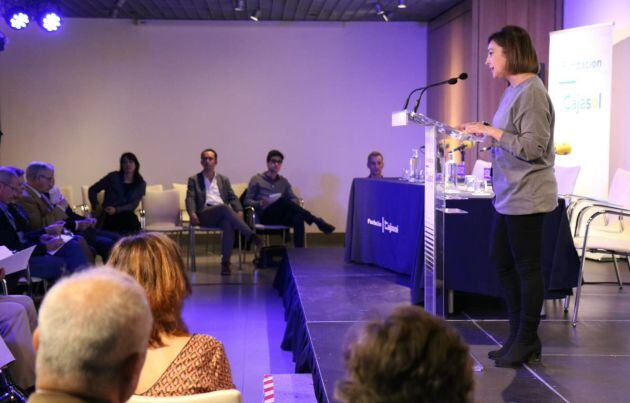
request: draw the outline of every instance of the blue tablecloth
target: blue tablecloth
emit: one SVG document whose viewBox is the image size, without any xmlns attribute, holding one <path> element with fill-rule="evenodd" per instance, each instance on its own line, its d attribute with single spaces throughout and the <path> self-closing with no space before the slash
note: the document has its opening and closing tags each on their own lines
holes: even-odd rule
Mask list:
<svg viewBox="0 0 630 403">
<path fill-rule="evenodd" d="M 380 180 L 359 178 L 354 180 L 350 194 L 345 247 L 345 259 L 350 262 L 374 264 L 412 277 L 411 301 L 422 302 L 423 274 L 423 204 L 424 186 L 391 179 Z M 445 243 L 446 247 L 444 271 L 446 288 L 454 290 L 493 296 L 499 296 L 498 280 L 489 258 L 489 238 L 493 207 L 489 199 L 447 200 L 447 207 L 465 210 L 468 214 L 448 214 L 445 219 Z M 558 208 L 546 216 L 543 236 L 542 269 L 546 287 L 545 298 L 560 298 L 571 293 L 571 289 L 576 286 L 579 268 L 579 259 L 572 240 L 564 200 L 560 199 Z M 371 221 L 386 221 L 398 227 L 398 232 L 383 230 Z"/>
</svg>

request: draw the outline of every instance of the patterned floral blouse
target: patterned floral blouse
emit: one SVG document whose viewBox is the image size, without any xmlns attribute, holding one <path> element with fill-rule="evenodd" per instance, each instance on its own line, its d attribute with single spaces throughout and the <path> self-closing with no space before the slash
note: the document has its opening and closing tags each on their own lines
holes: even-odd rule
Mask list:
<svg viewBox="0 0 630 403">
<path fill-rule="evenodd" d="M 166 370 L 150 388 L 140 395 L 153 397 L 164 396 L 182 396 L 235 388 L 232 379 L 229 363 L 222 343 L 210 336 L 202 334 L 194 334 Z"/>
</svg>

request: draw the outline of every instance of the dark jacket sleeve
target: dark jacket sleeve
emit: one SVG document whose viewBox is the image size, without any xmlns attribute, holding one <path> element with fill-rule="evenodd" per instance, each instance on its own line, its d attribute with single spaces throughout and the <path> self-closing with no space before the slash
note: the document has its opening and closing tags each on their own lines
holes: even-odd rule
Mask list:
<svg viewBox="0 0 630 403">
<path fill-rule="evenodd" d="M 196 193 L 197 195 L 195 176 L 193 176 L 188 179 L 186 198 L 185 201 L 186 209 L 189 215 L 196 214 L 197 210 L 196 201 Z"/>
<path fill-rule="evenodd" d="M 258 185 L 256 180 L 256 176 L 253 176 L 250 180 L 247 190 L 244 202 L 245 206 L 252 207 L 258 210 L 261 206 L 261 202 L 258 196 Z"/>
<path fill-rule="evenodd" d="M 89 188 L 88 193 L 90 203 L 92 210 L 96 210 L 99 206 L 98 200 L 97 196 L 100 191 L 103 191 L 111 187 L 112 173 L 109 173 L 94 184 Z"/>
</svg>

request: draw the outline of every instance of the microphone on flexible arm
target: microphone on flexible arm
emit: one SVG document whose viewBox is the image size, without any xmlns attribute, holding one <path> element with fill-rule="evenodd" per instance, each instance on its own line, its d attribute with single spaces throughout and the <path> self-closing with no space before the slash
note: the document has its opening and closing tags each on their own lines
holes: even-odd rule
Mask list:
<svg viewBox="0 0 630 403">
<path fill-rule="evenodd" d="M 424 92 L 430 88 L 446 84 L 452 85 L 456 84 L 460 80 L 465 80 L 468 78 L 468 74 L 464 72 L 457 77 L 455 77 L 429 85 L 425 87 L 414 90 L 410 96 L 417 90 L 421 90 L 420 94 L 414 106 L 413 112 L 416 113 L 419 107 Z M 405 107 L 406 110 L 407 103 L 406 102 Z"/>
<path fill-rule="evenodd" d="M 474 142 L 471 140 L 464 140 L 461 145 L 460 145 L 452 150 L 450 151 L 453 152 L 457 152 L 466 150 L 470 149 L 474 146 Z"/>
</svg>

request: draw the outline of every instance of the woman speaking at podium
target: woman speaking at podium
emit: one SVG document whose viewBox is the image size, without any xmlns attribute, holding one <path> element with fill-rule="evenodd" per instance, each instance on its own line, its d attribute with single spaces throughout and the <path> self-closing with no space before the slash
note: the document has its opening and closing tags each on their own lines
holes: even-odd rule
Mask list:
<svg viewBox="0 0 630 403">
<path fill-rule="evenodd" d="M 499 350 L 491 351 L 488 355 L 500 367 L 513 366 L 540 359 L 541 342 L 537 334 L 544 295 L 544 285 L 541 270 L 541 247 L 544 215 L 557 207 L 557 186 L 553 170 L 554 162 L 554 111 L 552 103 L 543 83 L 537 75 L 539 67 L 537 56 L 530 37 L 525 29 L 515 26 L 506 26 L 488 37 L 488 51 L 485 63 L 489 68 L 494 79 L 507 80 L 508 85 L 503 94 L 491 125 L 485 123 L 470 123 L 463 126 L 466 133 L 480 136 L 484 135 L 492 138 L 493 189 L 495 193 L 493 221 L 491 239 L 491 259 L 495 265 L 508 310 L 510 332 L 508 338 Z"/>
</svg>

